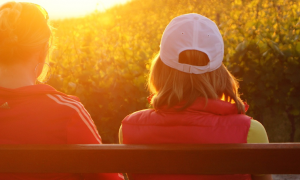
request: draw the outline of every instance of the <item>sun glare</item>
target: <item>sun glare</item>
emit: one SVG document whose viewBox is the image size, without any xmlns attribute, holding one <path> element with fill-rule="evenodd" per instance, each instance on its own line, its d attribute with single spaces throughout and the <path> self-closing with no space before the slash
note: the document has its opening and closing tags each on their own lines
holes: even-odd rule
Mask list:
<svg viewBox="0 0 300 180">
<path fill-rule="evenodd" d="M 16 1 L 19 2 L 25 1 L 35 3 L 43 6 L 48 12 L 51 20 L 52 19 L 71 17 L 76 17 L 85 15 L 92 12 L 96 10 L 101 11 L 105 11 L 106 9 L 118 4 L 122 4 L 127 2 L 129 0 L 19 0 Z M 11 0 L 0 0 L 0 4 L 2 4 Z"/>
</svg>

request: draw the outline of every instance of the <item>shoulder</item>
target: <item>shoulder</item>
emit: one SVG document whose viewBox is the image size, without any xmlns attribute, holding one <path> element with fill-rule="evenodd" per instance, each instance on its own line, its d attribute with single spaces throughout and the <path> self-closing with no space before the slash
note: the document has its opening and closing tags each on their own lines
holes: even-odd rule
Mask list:
<svg viewBox="0 0 300 180">
<path fill-rule="evenodd" d="M 46 95 L 53 103 L 56 108 L 54 109 L 58 109 L 65 110 L 65 114 L 67 112 L 69 112 L 77 114 L 82 114 L 87 113 L 83 105 L 80 103 L 79 98 L 78 98 L 75 96 L 69 96 L 61 94 L 46 94 Z"/>
<path fill-rule="evenodd" d="M 58 104 L 64 105 L 69 104 L 79 104 L 77 105 L 81 104 L 79 98 L 75 96 L 70 95 L 58 94 L 47 93 L 46 96 L 51 99 Z"/>
<path fill-rule="evenodd" d="M 67 119 L 72 120 L 70 123 L 80 123 L 78 124 L 84 123 L 90 129 L 96 132 L 94 123 L 90 115 L 83 105 L 78 101 L 73 98 L 76 96 L 70 96 L 58 94 L 47 94 L 48 97 L 53 100 L 53 103 L 56 103 L 55 108 L 55 113 L 59 118 L 63 117 L 67 117 Z"/>
<path fill-rule="evenodd" d="M 257 121 L 252 119 L 251 122 L 248 134 L 247 141 L 249 143 L 267 143 L 269 142 L 268 137 L 266 131 L 264 127 L 261 123 Z"/>
<path fill-rule="evenodd" d="M 142 120 L 144 121 L 149 118 L 151 114 L 155 112 L 155 110 L 153 109 L 145 109 L 143 110 L 137 111 L 128 115 L 123 119 L 123 123 L 136 123 Z"/>
</svg>

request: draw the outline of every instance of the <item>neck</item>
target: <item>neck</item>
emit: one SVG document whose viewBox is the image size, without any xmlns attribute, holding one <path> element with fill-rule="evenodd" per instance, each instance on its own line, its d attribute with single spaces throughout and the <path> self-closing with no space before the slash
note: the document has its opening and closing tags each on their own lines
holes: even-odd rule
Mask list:
<svg viewBox="0 0 300 180">
<path fill-rule="evenodd" d="M 27 64 L 13 64 L 15 65 L 0 66 L 0 87 L 14 89 L 26 86 L 34 85 L 36 80 L 35 69 L 29 65 Z"/>
</svg>

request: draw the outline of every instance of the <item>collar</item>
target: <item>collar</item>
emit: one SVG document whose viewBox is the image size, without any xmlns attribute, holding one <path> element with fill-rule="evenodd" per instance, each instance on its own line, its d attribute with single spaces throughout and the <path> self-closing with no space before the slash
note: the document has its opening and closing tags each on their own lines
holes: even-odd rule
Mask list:
<svg viewBox="0 0 300 180">
<path fill-rule="evenodd" d="M 36 85 L 26 86 L 14 89 L 4 88 L 5 87 L 0 87 L 0 96 L 3 97 L 9 97 L 22 96 L 26 96 L 42 94 L 58 94 L 66 96 L 65 94 L 60 92 L 56 90 L 51 86 L 44 84 L 38 84 Z"/>
<path fill-rule="evenodd" d="M 232 103 L 221 100 L 207 99 L 207 103 L 205 99 L 206 98 L 199 97 L 201 98 L 196 99 L 193 104 L 186 108 L 184 111 L 189 112 L 200 112 L 198 111 L 210 113 L 212 114 L 223 115 L 238 114 L 238 110 L 235 103 Z M 180 108 L 182 103 L 180 103 L 176 106 L 171 108 L 163 107 L 158 110 L 159 111 L 161 110 L 165 112 L 168 111 L 172 111 L 172 112 L 176 111 L 176 109 Z M 245 110 L 247 111 L 249 107 L 250 106 L 246 103 L 244 103 L 245 105 Z"/>
</svg>

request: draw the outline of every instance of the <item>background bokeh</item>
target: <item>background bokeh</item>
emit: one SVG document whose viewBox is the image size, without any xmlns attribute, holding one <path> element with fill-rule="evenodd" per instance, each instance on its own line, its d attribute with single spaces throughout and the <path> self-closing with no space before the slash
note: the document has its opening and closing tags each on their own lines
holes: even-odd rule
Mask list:
<svg viewBox="0 0 300 180">
<path fill-rule="evenodd" d="M 240 90 L 242 98 L 251 106 L 247 114 L 260 121 L 265 126 L 271 142 L 277 142 L 300 141 L 300 24 L 300 0 L 204 0 L 157 0 L 153 1 L 139 0 L 133 0 L 125 4 L 113 7 L 103 12 L 95 12 L 83 17 L 51 21 L 56 30 L 55 49 L 52 54 L 51 63 L 53 73 L 52 77 L 48 83 L 62 92 L 78 96 L 91 115 L 105 143 L 118 143 L 117 137 L 118 129 L 123 118 L 132 112 L 150 107 L 147 101 L 148 92 L 145 85 L 150 62 L 153 57 L 159 50 L 160 39 L 164 29 L 171 19 L 182 14 L 195 12 L 203 15 L 213 20 L 218 26 L 225 41 L 225 52 L 224 63 L 229 69 L 240 81 Z"/>
</svg>

